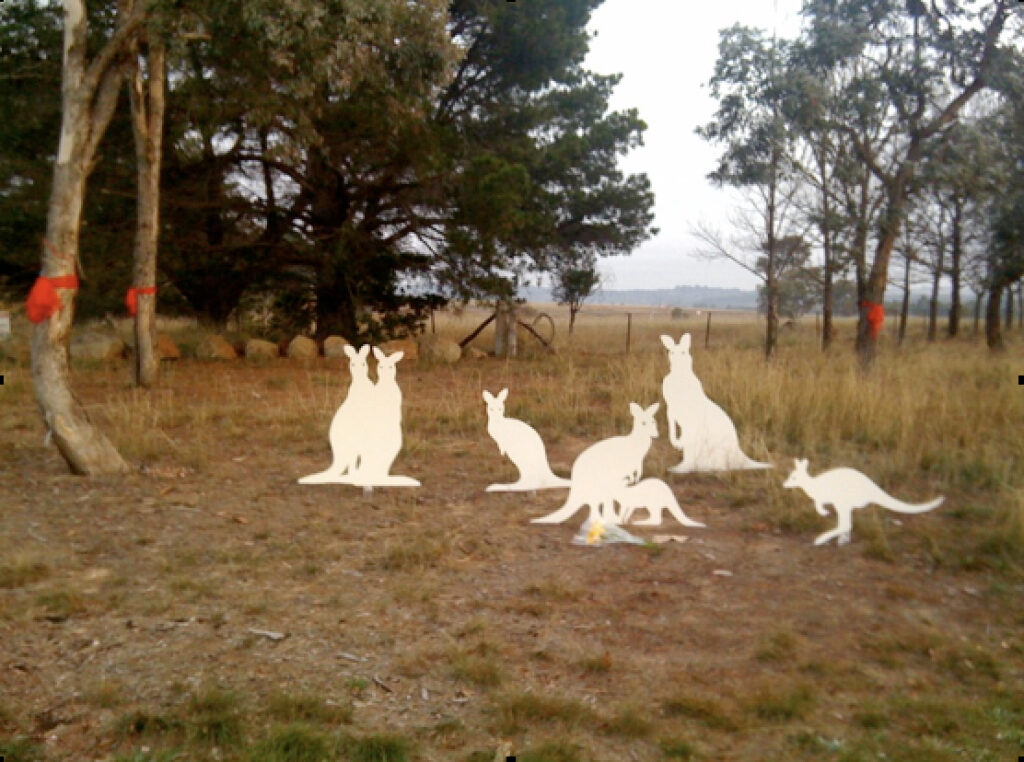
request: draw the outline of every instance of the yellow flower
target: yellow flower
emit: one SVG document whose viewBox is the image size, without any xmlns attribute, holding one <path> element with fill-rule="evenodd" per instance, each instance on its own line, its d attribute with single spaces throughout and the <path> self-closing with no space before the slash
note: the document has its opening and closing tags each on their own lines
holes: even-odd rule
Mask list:
<svg viewBox="0 0 1024 762">
<path fill-rule="evenodd" d="M 600 541 L 600 539 L 604 536 L 605 532 L 603 524 L 600 520 L 595 519 L 592 523 L 587 535 L 586 540 L 586 544 L 594 544 Z"/>
</svg>

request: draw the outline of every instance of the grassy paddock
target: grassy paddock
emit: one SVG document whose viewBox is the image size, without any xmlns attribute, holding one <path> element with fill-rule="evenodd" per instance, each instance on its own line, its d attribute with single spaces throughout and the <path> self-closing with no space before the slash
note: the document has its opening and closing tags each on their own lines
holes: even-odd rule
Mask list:
<svg viewBox="0 0 1024 762">
<path fill-rule="evenodd" d="M 714 312 L 705 349 L 706 314 L 673 319 L 667 310 L 634 310 L 626 354 L 626 309 L 588 308 L 569 338 L 563 309 L 540 305 L 556 319 L 553 356 L 523 332 L 519 360 L 467 359 L 454 366 L 402 362 L 398 373 L 405 395 L 405 445 L 394 470 L 423 478 L 416 491 L 298 487 L 294 478 L 325 467 L 327 426 L 349 383 L 345 361 L 169 362 L 154 390 L 133 390 L 127 363 L 73 365 L 73 385 L 94 421 L 142 473 L 116 479 L 71 478 L 43 438 L 27 368 L 16 347 L 5 354 L 0 401 L 0 544 L 0 667 L 0 752 L 9 760 L 293 762 L 299 760 L 490 760 L 505 747 L 527 760 L 998 760 L 1024 753 L 1024 720 L 1017 694 L 1024 666 L 1020 596 L 1024 588 L 1024 394 L 1016 381 L 1024 366 L 1020 334 L 1010 333 L 1009 351 L 996 357 L 971 338 L 927 344 L 917 324 L 903 348 L 884 336 L 877 368 L 863 375 L 852 352 L 853 325 L 840 320 L 838 345 L 826 356 L 817 350 L 813 319 L 783 331 L 777 360 L 764 363 L 759 324 L 746 315 Z M 507 411 L 539 429 L 560 474 L 590 442 L 629 429 L 628 402 L 658 402 L 667 363 L 658 335 L 692 333 L 694 365 L 708 395 L 731 414 L 747 454 L 776 464 L 774 471 L 667 478 L 689 515 L 709 524 L 668 547 L 581 549 L 568 544 L 578 524 L 537 528 L 526 521 L 559 505 L 562 495 L 484 495 L 485 484 L 515 478 L 487 435 L 481 389 L 510 388 Z M 861 469 L 892 494 L 912 502 L 946 494 L 947 504 L 932 514 L 907 518 L 873 508 L 855 513 L 854 543 L 843 549 L 810 547 L 812 538 L 835 522 L 816 516 L 806 495 L 780 487 L 794 457 L 808 457 L 813 473 L 842 464 Z M 487 316 L 473 309 L 436 315 L 438 333 L 458 341 Z M 647 473 L 660 476 L 680 457 L 667 442 L 663 411 L 660 437 L 646 459 Z M 194 341 L 196 328 L 168 326 Z M 490 348 L 490 327 L 473 344 Z"/>
</svg>

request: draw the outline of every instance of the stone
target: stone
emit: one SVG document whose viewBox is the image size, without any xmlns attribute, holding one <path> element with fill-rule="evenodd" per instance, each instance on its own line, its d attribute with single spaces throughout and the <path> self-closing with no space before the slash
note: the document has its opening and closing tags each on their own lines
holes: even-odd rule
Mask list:
<svg viewBox="0 0 1024 762">
<path fill-rule="evenodd" d="M 290 359 L 307 360 L 311 360 L 316 358 L 319 354 L 316 343 L 313 339 L 303 336 L 295 336 L 289 343 L 287 347 L 286 354 Z"/>
<path fill-rule="evenodd" d="M 256 338 L 252 338 L 245 342 L 244 353 L 246 360 L 267 360 L 279 358 L 279 352 L 277 344 L 266 340 Z"/>
<path fill-rule="evenodd" d="M 73 359 L 92 360 L 102 360 L 119 359 L 126 356 L 126 344 L 118 337 L 95 333 L 85 333 L 71 339 L 71 355 Z"/>
<path fill-rule="evenodd" d="M 232 360 L 237 359 L 238 355 L 231 343 L 227 341 L 224 337 L 217 334 L 207 334 L 198 344 L 195 351 L 197 359 L 210 360 Z"/>
<path fill-rule="evenodd" d="M 419 348 L 416 342 L 409 338 L 390 340 L 378 347 L 386 353 L 391 354 L 401 351 L 405 360 L 417 360 L 419 357 Z"/>
<path fill-rule="evenodd" d="M 157 334 L 156 341 L 156 351 L 160 360 L 176 360 L 181 358 L 181 351 L 176 342 L 168 334 Z"/>
<path fill-rule="evenodd" d="M 344 348 L 351 345 L 349 341 L 340 336 L 332 335 L 325 338 L 323 344 L 323 353 L 326 358 L 344 358 L 346 355 Z"/>
<path fill-rule="evenodd" d="M 473 360 L 481 360 L 489 357 L 488 353 L 474 346 L 468 346 L 463 352 L 463 358 Z"/>
<path fill-rule="evenodd" d="M 427 334 L 419 337 L 417 341 L 419 354 L 424 360 L 441 363 L 450 364 L 458 363 L 462 355 L 462 351 L 458 343 L 448 339 L 440 338 L 432 334 Z"/>
</svg>

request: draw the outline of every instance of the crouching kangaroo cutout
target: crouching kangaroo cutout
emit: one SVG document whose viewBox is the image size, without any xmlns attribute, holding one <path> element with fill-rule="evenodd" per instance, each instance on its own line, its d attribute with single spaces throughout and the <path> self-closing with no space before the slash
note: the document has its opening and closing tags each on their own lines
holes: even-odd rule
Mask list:
<svg viewBox="0 0 1024 762">
<path fill-rule="evenodd" d="M 889 495 L 864 474 L 852 468 L 836 468 L 812 477 L 808 472 L 808 459 L 796 459 L 794 469 L 784 483 L 784 488 L 800 488 L 813 500 L 815 509 L 822 516 L 829 515 L 823 505 L 832 503 L 838 518 L 838 526 L 834 529 L 821 534 L 814 541 L 814 545 L 821 545 L 837 537 L 837 545 L 844 545 L 850 542 L 852 526 L 852 511 L 872 503 L 893 511 L 907 514 L 922 513 L 938 507 L 945 499 L 941 496 L 931 501 L 920 504 L 908 504 Z"/>
<path fill-rule="evenodd" d="M 495 396 L 485 389 L 482 395 L 486 405 L 488 421 L 487 431 L 497 445 L 501 455 L 508 457 L 519 471 L 519 478 L 516 482 L 491 484 L 486 488 L 486 492 L 521 491 L 569 487 L 570 481 L 554 474 L 549 465 L 543 440 L 534 428 L 520 420 L 506 417 L 504 405 L 509 390 L 505 387 Z"/>
<path fill-rule="evenodd" d="M 572 466 L 570 492 L 564 505 L 553 513 L 533 520 L 533 523 L 560 523 L 569 519 L 583 506 L 590 506 L 590 519 L 600 518 L 605 524 L 619 524 L 619 519 L 615 507 L 616 498 L 624 487 L 635 483 L 642 474 L 644 459 L 658 433 L 655 418 L 660 403 L 656 403 L 644 409 L 634 402 L 630 402 L 630 409 L 633 419 L 633 428 L 628 435 L 612 437 L 593 444 L 579 455 Z"/>
<path fill-rule="evenodd" d="M 660 526 L 662 522 L 662 515 L 665 510 L 683 526 L 701 528 L 707 526 L 687 517 L 679 505 L 669 485 L 661 479 L 647 478 L 633 485 L 624 487 L 616 496 L 620 507 L 619 519 L 621 524 L 629 523 L 635 510 L 646 508 L 649 514 L 647 520 L 633 522 L 638 526 Z"/>
<path fill-rule="evenodd" d="M 741 451 L 735 427 L 728 415 L 714 402 L 705 395 L 701 382 L 693 371 L 690 350 L 690 334 L 683 334 L 677 344 L 670 336 L 662 335 L 661 340 L 668 352 L 670 371 L 664 378 L 662 388 L 668 422 L 669 440 L 674 447 L 683 451 L 683 461 L 669 468 L 669 472 L 680 473 L 771 468 L 773 464 L 754 461 Z"/>
</svg>

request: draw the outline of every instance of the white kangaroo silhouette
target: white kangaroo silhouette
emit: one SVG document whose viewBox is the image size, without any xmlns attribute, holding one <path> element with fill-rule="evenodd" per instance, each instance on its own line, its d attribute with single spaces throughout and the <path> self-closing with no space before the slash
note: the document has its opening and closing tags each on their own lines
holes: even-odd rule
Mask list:
<svg viewBox="0 0 1024 762">
<path fill-rule="evenodd" d="M 365 487 L 382 486 L 421 486 L 418 481 L 408 476 L 390 475 L 390 469 L 402 446 L 402 393 L 396 381 L 396 366 L 405 354 L 401 351 L 388 355 L 375 346 L 372 351 L 377 361 L 377 381 L 369 398 L 369 404 L 372 414 L 362 435 L 361 457 L 358 465 L 343 482 Z"/>
<path fill-rule="evenodd" d="M 650 514 L 647 520 L 634 522 L 637 526 L 660 526 L 662 522 L 662 515 L 665 510 L 684 526 L 704 528 L 706 525 L 691 519 L 685 515 L 669 485 L 659 478 L 646 478 L 633 485 L 623 487 L 615 497 L 620 506 L 619 520 L 621 524 L 629 523 L 635 510 L 639 508 L 646 508 Z"/>
<path fill-rule="evenodd" d="M 631 401 L 630 408 L 633 419 L 633 428 L 628 435 L 612 437 L 598 442 L 585 449 L 576 459 L 572 467 L 570 491 L 565 504 L 556 511 L 546 516 L 534 519 L 532 523 L 561 523 L 573 516 L 584 505 L 590 506 L 590 519 L 599 518 L 607 524 L 618 524 L 618 516 L 615 510 L 616 497 L 624 486 L 635 483 L 642 473 L 644 459 L 658 433 L 654 417 L 661 403 L 655 403 L 646 409 Z"/>
<path fill-rule="evenodd" d="M 373 385 L 369 378 L 367 359 L 370 349 L 370 345 L 364 345 L 357 351 L 350 345 L 346 345 L 343 350 L 349 358 L 351 381 L 347 395 L 332 419 L 329 430 L 329 441 L 332 453 L 332 464 L 327 470 L 300 478 L 297 482 L 305 484 L 338 483 L 341 476 L 352 473 L 359 461 L 362 432 L 366 429 L 369 400 L 373 390 Z"/>
<path fill-rule="evenodd" d="M 663 379 L 662 390 L 666 405 L 669 439 L 674 447 L 683 451 L 683 460 L 668 470 L 674 473 L 771 468 L 773 464 L 754 461 L 741 451 L 735 427 L 728 415 L 714 402 L 705 395 L 701 382 L 693 372 L 690 351 L 690 334 L 682 334 L 678 344 L 669 336 L 663 334 L 660 339 L 668 352 L 670 371 Z"/>
<path fill-rule="evenodd" d="M 941 496 L 929 502 L 920 504 L 908 504 L 889 495 L 864 474 L 852 468 L 836 468 L 812 477 L 808 472 L 808 459 L 795 459 L 795 468 L 783 484 L 784 488 L 800 488 L 813 500 L 815 509 L 822 516 L 829 515 L 823 506 L 830 503 L 834 506 L 838 519 L 838 527 L 821 534 L 814 541 L 814 545 L 821 545 L 836 537 L 838 546 L 850 543 L 852 525 L 852 511 L 872 503 L 896 512 L 909 514 L 926 512 L 939 506 L 945 498 Z"/>
<path fill-rule="evenodd" d="M 492 484 L 486 488 L 486 492 L 515 491 L 532 491 L 540 489 L 569 487 L 571 481 L 556 475 L 551 471 L 543 441 L 535 429 L 521 420 L 506 417 L 504 405 L 509 389 L 503 388 L 496 396 L 484 389 L 482 396 L 485 402 L 488 421 L 487 432 L 497 444 L 500 454 L 509 458 L 520 472 L 517 482 L 502 484 Z"/>
</svg>

